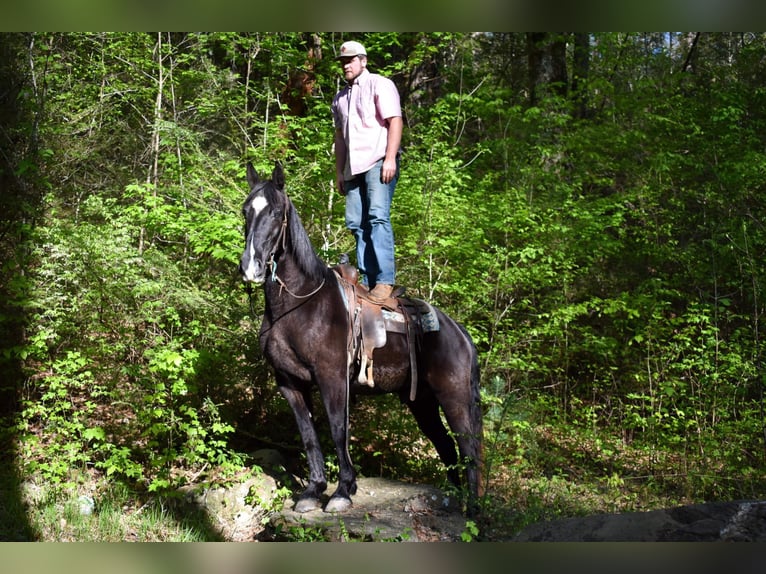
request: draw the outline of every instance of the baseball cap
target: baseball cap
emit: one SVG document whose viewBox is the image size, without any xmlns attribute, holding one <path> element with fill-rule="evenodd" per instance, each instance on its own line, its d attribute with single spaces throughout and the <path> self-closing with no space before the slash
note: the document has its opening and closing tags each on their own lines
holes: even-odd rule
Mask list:
<svg viewBox="0 0 766 574">
<path fill-rule="evenodd" d="M 362 55 L 366 56 L 367 55 L 366 51 L 364 47 L 361 43 L 354 41 L 347 41 L 341 45 L 339 54 L 336 58 L 340 58 L 357 56 Z"/>
</svg>

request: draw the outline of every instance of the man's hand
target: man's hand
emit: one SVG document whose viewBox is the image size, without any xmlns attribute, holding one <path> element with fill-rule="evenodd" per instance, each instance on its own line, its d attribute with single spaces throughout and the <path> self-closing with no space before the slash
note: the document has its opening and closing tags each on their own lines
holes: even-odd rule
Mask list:
<svg viewBox="0 0 766 574">
<path fill-rule="evenodd" d="M 385 159 L 382 165 L 381 172 L 381 179 L 382 183 L 387 184 L 396 176 L 397 167 L 396 160 L 389 160 Z"/>
<path fill-rule="evenodd" d="M 344 177 L 341 175 L 337 176 L 336 177 L 336 185 L 337 189 L 340 194 L 340 195 L 344 196 L 346 195 L 346 191 L 344 187 Z"/>
</svg>

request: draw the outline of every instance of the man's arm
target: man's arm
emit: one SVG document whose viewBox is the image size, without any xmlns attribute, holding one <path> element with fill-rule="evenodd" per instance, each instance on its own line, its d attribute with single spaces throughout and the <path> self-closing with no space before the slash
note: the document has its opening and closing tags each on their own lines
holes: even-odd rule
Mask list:
<svg viewBox="0 0 766 574">
<path fill-rule="evenodd" d="M 400 146 L 403 127 L 403 121 L 401 116 L 395 116 L 388 119 L 388 132 L 386 152 L 381 172 L 381 179 L 383 183 L 389 183 L 395 176 L 397 170 L 396 159 Z"/>
<path fill-rule="evenodd" d="M 334 143 L 336 170 L 336 187 L 341 195 L 345 195 L 345 191 L 343 186 L 344 182 L 344 173 L 347 153 L 345 141 L 341 129 L 335 129 Z"/>
</svg>

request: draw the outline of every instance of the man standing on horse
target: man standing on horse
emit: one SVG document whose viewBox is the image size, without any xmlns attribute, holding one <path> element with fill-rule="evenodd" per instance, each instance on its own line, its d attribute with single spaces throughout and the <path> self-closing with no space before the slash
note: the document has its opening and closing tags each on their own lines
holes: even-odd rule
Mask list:
<svg viewBox="0 0 766 574">
<path fill-rule="evenodd" d="M 370 297 L 379 302 L 385 301 L 393 293 L 395 273 L 393 228 L 390 219 L 390 209 L 399 172 L 400 144 L 403 124 L 399 93 L 392 80 L 367 71 L 367 54 L 363 45 L 353 40 L 342 44 L 338 57 L 347 85 L 335 95 L 332 105 L 335 128 L 336 183 L 340 193 L 346 197 L 345 225 L 355 235 L 357 252 L 357 265 L 371 291 Z"/>
</svg>

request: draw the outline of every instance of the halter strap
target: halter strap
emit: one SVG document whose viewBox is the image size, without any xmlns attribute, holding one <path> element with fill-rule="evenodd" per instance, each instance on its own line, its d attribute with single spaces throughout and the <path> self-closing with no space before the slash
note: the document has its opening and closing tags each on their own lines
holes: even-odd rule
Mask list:
<svg viewBox="0 0 766 574">
<path fill-rule="evenodd" d="M 271 280 L 280 284 L 280 297 L 283 290 L 293 297 L 299 299 L 306 299 L 311 297 L 317 293 L 325 284 L 326 278 L 323 278 L 319 286 L 308 294 L 303 295 L 299 295 L 290 290 L 285 283 L 277 274 L 277 262 L 275 256 L 276 249 L 270 255 L 268 263 L 271 270 Z M 281 239 L 283 253 L 286 249 L 286 231 L 288 222 L 287 217 L 288 211 L 286 207 L 281 227 L 280 235 L 277 239 L 275 245 L 279 245 Z"/>
</svg>

